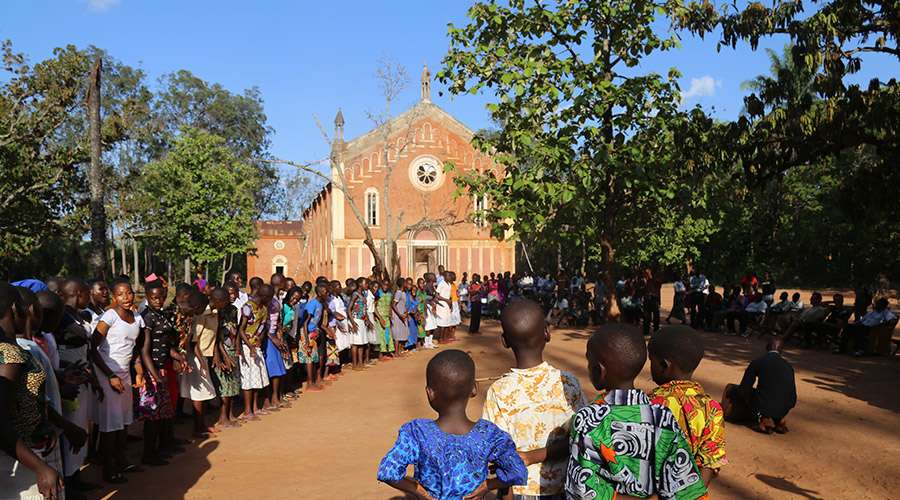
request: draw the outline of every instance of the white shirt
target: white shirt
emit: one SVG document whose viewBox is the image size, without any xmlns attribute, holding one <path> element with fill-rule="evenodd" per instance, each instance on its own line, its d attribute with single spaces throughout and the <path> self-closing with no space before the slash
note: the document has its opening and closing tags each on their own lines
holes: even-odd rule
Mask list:
<svg viewBox="0 0 900 500">
<path fill-rule="evenodd" d="M 366 290 L 366 305 L 367 313 L 370 318 L 374 318 L 375 308 L 375 297 L 374 293 L 370 290 Z"/>
<path fill-rule="evenodd" d="M 338 296 L 332 296 L 328 302 L 328 308 L 331 313 L 338 313 L 346 319 L 346 309 L 344 305 L 343 300 Z M 333 327 L 337 326 L 338 322 L 337 318 L 333 314 L 329 314 L 329 326 Z"/>
<path fill-rule="evenodd" d="M 555 304 L 554 308 L 563 311 L 567 310 L 569 306 L 568 303 L 567 299 L 563 298 L 560 298 Z"/>
<path fill-rule="evenodd" d="M 438 283 L 436 290 L 437 294 L 443 298 L 450 300 L 451 290 L 451 285 L 445 281 Z M 437 309 L 440 310 L 445 309 L 449 309 L 449 305 L 445 302 L 441 301 L 437 303 Z"/>
<path fill-rule="evenodd" d="M 764 313 L 767 308 L 767 304 L 763 300 L 758 302 L 752 302 L 748 304 L 745 308 L 745 312 L 756 313 Z"/>
<path fill-rule="evenodd" d="M 244 291 L 240 290 L 238 292 L 238 296 L 232 304 L 236 307 L 238 312 L 237 319 L 239 323 L 242 317 L 242 312 L 243 306 L 249 301 L 249 297 Z"/>
<path fill-rule="evenodd" d="M 674 284 L 674 290 L 676 293 L 681 292 L 685 292 L 686 288 L 683 282 L 681 281 L 675 281 Z"/>
<path fill-rule="evenodd" d="M 98 348 L 98 352 L 106 365 L 116 374 L 127 374 L 130 369 L 130 365 L 135 344 L 141 330 L 144 326 L 143 318 L 135 313 L 133 323 L 128 323 L 120 318 L 114 309 L 109 309 L 101 316 L 100 321 L 110 326 L 107 333 Z"/>
</svg>

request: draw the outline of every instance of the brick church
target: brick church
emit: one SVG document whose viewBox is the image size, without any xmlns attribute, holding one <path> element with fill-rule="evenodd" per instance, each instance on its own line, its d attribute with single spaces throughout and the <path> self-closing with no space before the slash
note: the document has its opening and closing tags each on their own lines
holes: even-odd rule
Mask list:
<svg viewBox="0 0 900 500">
<path fill-rule="evenodd" d="M 442 265 L 459 273 L 515 272 L 515 241 L 491 239 L 488 227 L 472 216 L 490 201 L 465 195 L 454 197 L 453 172 L 445 172 L 444 165 L 451 162 L 461 172 L 494 170 L 499 176 L 503 170 L 490 157 L 475 150 L 470 145 L 474 132 L 430 100 L 430 75 L 426 67 L 422 75 L 420 101 L 387 124 L 346 142 L 343 136 L 344 120 L 341 111 L 336 115 L 332 154 L 336 168 L 332 168 L 331 180 L 305 210 L 301 221 L 258 221 L 256 251 L 247 256 L 248 276 L 267 277 L 278 271 L 299 281 L 309 280 L 321 275 L 336 279 L 369 275 L 374 264 L 373 256 L 364 243 L 365 233 L 361 218 L 370 229 L 376 245 L 382 249 L 388 231 L 396 237 L 401 275 L 417 277 Z M 389 169 L 390 180 L 385 193 L 385 178 Z"/>
</svg>

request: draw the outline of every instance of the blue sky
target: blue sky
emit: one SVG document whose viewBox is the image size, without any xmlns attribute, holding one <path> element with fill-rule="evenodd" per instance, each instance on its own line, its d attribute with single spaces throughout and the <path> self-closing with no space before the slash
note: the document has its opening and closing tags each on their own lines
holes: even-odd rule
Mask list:
<svg viewBox="0 0 900 500">
<path fill-rule="evenodd" d="M 357 136 L 371 128 L 365 111 L 378 111 L 383 104 L 373 75 L 379 59 L 388 57 L 404 65 L 413 79 L 399 103 L 404 108 L 418 99 L 418 78 L 424 62 L 436 73 L 448 45 L 446 23 L 464 24 L 469 0 L 363 0 L 320 2 L 283 1 L 55 0 L 1 0 L 0 5 L 0 39 L 12 39 L 16 51 L 26 53 L 33 62 L 49 57 L 53 48 L 70 43 L 82 47 L 92 44 L 107 50 L 117 59 L 145 70 L 153 81 L 163 74 L 184 68 L 237 92 L 255 85 L 261 89 L 270 125 L 274 128 L 272 153 L 298 162 L 325 157 L 328 149 L 314 122 L 316 115 L 329 127 L 339 106 L 346 117 L 346 137 Z M 688 95 L 687 104 L 699 103 L 723 118 L 734 118 L 742 107 L 740 83 L 768 70 L 768 61 L 762 48 L 768 46 L 781 50 L 784 40 L 767 41 L 756 53 L 747 48 L 715 50 L 715 36 L 705 40 L 687 39 L 680 50 L 653 57 L 645 66 L 663 73 L 673 65 L 683 73 L 682 90 Z M 475 130 L 489 125 L 485 96 L 439 97 L 440 84 L 433 83 L 433 100 Z M 854 80 L 866 80 L 874 75 L 886 79 L 900 74 L 900 64 L 886 57 L 870 57 Z"/>
</svg>

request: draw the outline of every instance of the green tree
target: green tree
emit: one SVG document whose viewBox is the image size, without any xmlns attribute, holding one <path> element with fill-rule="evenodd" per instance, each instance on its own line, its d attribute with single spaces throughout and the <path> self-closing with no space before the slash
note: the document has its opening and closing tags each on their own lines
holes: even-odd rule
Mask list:
<svg viewBox="0 0 900 500">
<path fill-rule="evenodd" d="M 158 127 L 162 132 L 159 137 L 160 141 L 156 146 L 154 156 L 158 157 L 170 147 L 185 127 L 204 130 L 223 139 L 236 158 L 255 167 L 254 175 L 259 179 L 260 193 L 256 200 L 257 213 L 274 213 L 278 208 L 278 171 L 270 162 L 266 162 L 272 129 L 267 124 L 261 93 L 258 88 L 253 87 L 239 94 L 233 93 L 217 83 L 208 83 L 185 69 L 164 76 L 160 81 L 161 88 L 155 101 L 155 111 L 157 115 Z"/>
<path fill-rule="evenodd" d="M 105 70 L 102 88 L 104 121 L 100 139 L 105 149 L 113 150 L 128 140 L 134 123 L 145 118 L 149 110 L 149 92 L 143 82 L 143 73 L 118 62 L 97 48 L 78 49 L 72 45 L 55 49 L 53 57 L 33 65 L 29 65 L 24 55 L 14 52 L 8 40 L 2 46 L 4 69 L 10 76 L 0 87 L 0 228 L 4 235 L 0 248 L 0 269 L 25 272 L 27 257 L 42 245 L 58 246 L 61 238 L 80 239 L 87 228 L 85 167 L 89 159 L 89 145 L 84 105 L 90 64 L 97 57 L 103 57 Z"/>
<path fill-rule="evenodd" d="M 687 16 L 687 8 L 677 1 L 639 2 L 608 0 L 559 1 L 551 2 L 477 2 L 469 11 L 469 23 L 461 28 L 449 26 L 450 48 L 439 77 L 455 95 L 489 90 L 495 97 L 487 107 L 500 128 L 497 134 L 477 137 L 474 143 L 506 167 L 505 177 L 478 174 L 462 177 L 460 188 L 490 198 L 486 216 L 498 238 L 511 227 L 518 234 L 551 238 L 563 245 L 587 245 L 583 252 L 609 272 L 619 265 L 634 265 L 655 262 L 670 266 L 694 256 L 716 225 L 706 214 L 706 179 L 718 154 L 705 146 L 705 131 L 715 125 L 698 109 L 683 111 L 674 67 L 665 75 L 640 70 L 639 65 L 645 57 L 675 48 L 679 39 L 674 29 L 657 29 L 659 17 Z"/>
<path fill-rule="evenodd" d="M 202 130 L 186 128 L 179 133 L 166 157 L 147 165 L 140 180 L 139 191 L 147 235 L 155 241 L 158 249 L 170 258 L 189 258 L 195 262 L 208 263 L 222 261 L 235 253 L 244 253 L 253 248 L 255 237 L 254 219 L 256 214 L 255 203 L 259 185 L 254 167 L 236 157 L 224 139 Z"/>
<path fill-rule="evenodd" d="M 719 47 L 734 47 L 747 42 L 754 50 L 762 38 L 788 35 L 791 41 L 791 60 L 802 67 L 815 70 L 812 87 L 819 100 L 796 101 L 786 108 L 769 113 L 773 103 L 784 102 L 792 88 L 787 87 L 768 87 L 744 98 L 748 116 L 731 124 L 723 140 L 743 166 L 745 177 L 750 184 L 761 183 L 791 168 L 831 157 L 856 147 L 871 146 L 884 158 L 895 157 L 900 153 L 900 112 L 900 86 L 894 77 L 885 81 L 875 77 L 863 86 L 847 78 L 862 69 L 865 54 L 878 54 L 899 60 L 898 37 L 900 22 L 896 0 L 847 0 L 813 1 L 777 0 L 766 6 L 756 1 L 739 8 L 727 3 L 718 13 L 711 5 L 684 13 L 678 21 L 694 33 L 704 35 L 715 29 L 720 38 Z M 754 120 L 765 116 L 761 123 Z M 793 78 L 798 82 L 806 79 Z"/>
</svg>

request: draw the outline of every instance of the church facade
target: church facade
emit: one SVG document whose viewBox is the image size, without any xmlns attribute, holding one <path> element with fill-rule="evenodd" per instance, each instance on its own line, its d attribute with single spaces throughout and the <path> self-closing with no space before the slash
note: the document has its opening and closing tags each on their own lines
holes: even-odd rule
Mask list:
<svg viewBox="0 0 900 500">
<path fill-rule="evenodd" d="M 383 249 L 389 233 L 397 243 L 400 275 L 417 277 L 442 265 L 458 273 L 515 272 L 515 242 L 510 239 L 501 241 L 491 238 L 489 228 L 473 215 L 490 201 L 464 194 L 456 196 L 455 176 L 475 171 L 492 171 L 499 176 L 503 169 L 490 158 L 471 147 L 472 131 L 430 100 L 430 77 L 426 68 L 423 72 L 420 102 L 382 126 L 347 142 L 343 137 L 344 120 L 340 110 L 336 116 L 332 151 L 333 163 L 331 179 L 305 211 L 301 221 L 259 221 L 256 253 L 248 255 L 248 276 L 266 277 L 279 271 L 298 280 L 306 280 L 322 275 L 337 279 L 370 275 L 375 260 L 364 242 L 367 226 L 377 248 Z"/>
</svg>

